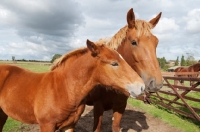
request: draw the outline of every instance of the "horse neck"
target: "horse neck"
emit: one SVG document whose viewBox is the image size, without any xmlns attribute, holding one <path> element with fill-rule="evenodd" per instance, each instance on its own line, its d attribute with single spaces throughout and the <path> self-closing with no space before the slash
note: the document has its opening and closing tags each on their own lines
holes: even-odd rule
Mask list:
<svg viewBox="0 0 200 132">
<path fill-rule="evenodd" d="M 192 67 L 194 72 L 198 72 L 200 69 L 200 64 L 196 64 L 192 66 L 189 67 Z"/>
<path fill-rule="evenodd" d="M 68 58 L 68 60 L 66 60 L 65 64 L 63 64 L 55 70 L 57 75 L 60 76 L 64 77 L 64 81 L 63 81 L 65 88 L 67 94 L 70 94 L 70 97 L 74 99 L 71 100 L 77 101 L 74 103 L 76 104 L 80 103 L 81 100 L 87 96 L 87 95 L 92 89 L 95 85 L 96 81 L 95 83 L 93 76 L 93 72 L 96 64 L 95 58 L 91 57 L 90 53 L 85 53 L 87 54 L 82 55 L 77 58 Z"/>
</svg>

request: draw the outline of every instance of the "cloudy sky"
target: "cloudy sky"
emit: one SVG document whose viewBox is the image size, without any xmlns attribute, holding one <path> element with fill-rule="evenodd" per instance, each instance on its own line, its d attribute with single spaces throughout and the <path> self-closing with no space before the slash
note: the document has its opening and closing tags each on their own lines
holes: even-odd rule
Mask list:
<svg viewBox="0 0 200 132">
<path fill-rule="evenodd" d="M 0 0 L 0 60 L 11 60 L 14 55 L 16 59 L 37 60 L 50 60 L 54 54 L 64 54 L 73 49 L 85 46 L 86 39 L 90 39 L 92 41 L 98 41 L 100 38 L 111 37 L 121 28 L 126 25 L 126 17 L 127 11 L 132 7 L 137 19 L 143 19 L 148 21 L 154 17 L 160 12 L 162 12 L 162 16 L 157 26 L 151 31 L 159 38 L 159 44 L 157 48 L 157 57 L 164 57 L 168 60 L 175 60 L 179 55 L 179 60 L 183 54 L 185 58 L 189 55 L 193 55 L 196 60 L 200 60 L 200 0 L 122 0 L 45 0 Z"/>
</svg>

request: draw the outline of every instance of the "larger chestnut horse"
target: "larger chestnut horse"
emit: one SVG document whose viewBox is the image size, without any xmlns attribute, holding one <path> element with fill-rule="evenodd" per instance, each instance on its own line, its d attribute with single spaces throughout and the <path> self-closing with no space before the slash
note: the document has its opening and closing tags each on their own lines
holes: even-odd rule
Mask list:
<svg viewBox="0 0 200 132">
<path fill-rule="evenodd" d="M 151 29 L 155 27 L 161 16 L 161 12 L 154 18 L 147 22 L 143 20 L 135 20 L 135 16 L 132 7 L 127 14 L 127 21 L 128 25 L 119 30 L 111 39 L 107 44 L 110 47 L 117 50 L 134 70 L 141 76 L 146 85 L 145 90 L 149 92 L 156 92 L 161 88 L 163 84 L 163 80 L 157 59 L 156 54 L 156 49 L 158 42 L 158 38 L 151 33 Z M 94 105 L 94 124 L 93 131 L 99 132 L 101 125 L 103 112 L 110 109 L 113 109 L 113 115 L 114 119 L 112 124 L 112 128 L 113 132 L 120 132 L 120 121 L 125 110 L 126 105 L 128 97 L 124 95 L 111 90 L 107 90 L 100 88 L 103 86 L 96 86 L 90 93 L 87 97 L 87 105 Z M 99 41 L 107 41 L 103 39 Z"/>
<path fill-rule="evenodd" d="M 84 109 L 85 104 L 84 99 L 92 89 L 96 85 L 100 84 L 117 90 L 124 94 L 124 96 L 138 96 L 144 91 L 145 85 L 142 79 L 137 74 L 116 51 L 110 49 L 103 45 L 95 45 L 93 42 L 87 41 L 87 48 L 77 50 L 63 56 L 55 63 L 50 72 L 42 73 L 34 73 L 15 66 L 7 65 L 0 65 L 0 131 L 2 131 L 3 126 L 8 116 L 20 121 L 27 123 L 36 123 L 40 125 L 40 132 L 54 132 L 56 129 L 73 131 L 75 125 Z"/>
<path fill-rule="evenodd" d="M 200 63 L 195 63 L 197 64 L 194 64 L 188 67 L 179 67 L 174 70 L 174 72 L 199 72 L 200 70 Z M 188 78 L 189 77 L 198 77 L 198 74 L 194 74 L 190 75 L 187 75 Z M 184 81 L 182 80 L 180 80 L 181 85 L 184 85 Z M 178 75 L 179 77 L 184 76 L 186 76 L 186 75 Z M 191 82 L 191 86 L 193 83 L 194 82 Z"/>
</svg>

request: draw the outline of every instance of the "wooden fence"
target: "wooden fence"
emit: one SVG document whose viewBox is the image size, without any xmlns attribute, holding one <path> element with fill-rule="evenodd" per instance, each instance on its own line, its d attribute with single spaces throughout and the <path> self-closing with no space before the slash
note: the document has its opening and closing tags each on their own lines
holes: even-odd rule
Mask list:
<svg viewBox="0 0 200 132">
<path fill-rule="evenodd" d="M 152 103 L 156 103 L 154 104 L 160 105 L 165 108 L 173 111 L 184 116 L 200 121 L 200 78 L 196 77 L 191 77 L 191 75 L 198 75 L 200 74 L 199 72 L 195 72 L 191 73 L 192 72 L 183 73 L 167 72 L 163 72 L 164 84 L 163 88 L 158 92 L 154 93 L 147 93 L 145 96 L 145 102 Z M 184 84 L 180 84 L 180 80 L 184 81 Z M 181 75 L 182 77 L 179 76 Z M 187 76 L 190 75 L 189 77 Z"/>
</svg>

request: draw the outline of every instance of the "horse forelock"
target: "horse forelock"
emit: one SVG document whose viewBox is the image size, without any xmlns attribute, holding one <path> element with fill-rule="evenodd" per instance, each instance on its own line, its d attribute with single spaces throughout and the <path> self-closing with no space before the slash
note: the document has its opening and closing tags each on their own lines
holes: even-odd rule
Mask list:
<svg viewBox="0 0 200 132">
<path fill-rule="evenodd" d="M 102 42 L 106 44 L 111 48 L 113 49 L 117 49 L 122 43 L 122 42 L 126 37 L 126 35 L 128 28 L 127 24 L 126 26 L 125 26 L 118 31 L 111 39 L 105 38 L 106 39 L 101 39 L 95 43 L 100 43 Z M 143 20 L 138 19 L 138 20 L 135 21 L 135 25 L 136 33 L 137 37 L 141 37 L 142 35 L 149 36 L 151 35 L 151 30 L 153 26 L 152 24 Z"/>
<path fill-rule="evenodd" d="M 153 26 L 152 24 L 143 20 L 138 19 L 137 21 L 136 19 L 136 23 L 135 27 L 136 25 L 137 37 L 143 36 L 142 35 L 146 36 L 150 36 L 151 34 L 151 30 Z"/>
<path fill-rule="evenodd" d="M 56 59 L 52 64 L 50 68 L 51 71 L 55 69 L 63 63 L 69 58 L 73 56 L 76 56 L 80 54 L 84 54 L 88 52 L 88 49 L 86 48 L 82 48 L 72 51 L 69 52 L 63 55 L 59 58 Z"/>
</svg>

